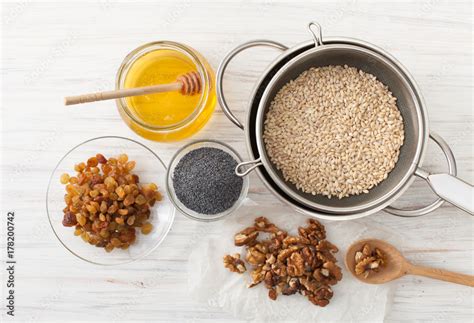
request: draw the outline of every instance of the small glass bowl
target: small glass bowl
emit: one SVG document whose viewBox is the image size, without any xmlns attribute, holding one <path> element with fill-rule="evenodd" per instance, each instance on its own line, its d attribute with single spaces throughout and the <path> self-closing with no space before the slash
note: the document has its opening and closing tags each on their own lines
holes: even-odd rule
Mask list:
<svg viewBox="0 0 474 323">
<path fill-rule="evenodd" d="M 194 65 L 196 70 L 200 75 L 202 83 L 202 88 L 200 100 L 192 114 L 177 124 L 161 127 L 151 124 L 141 118 L 127 102 L 127 98 L 121 98 L 116 100 L 117 107 L 122 118 L 131 129 L 142 137 L 155 141 L 164 142 L 178 141 L 186 138 L 194 134 L 202 128 L 210 119 L 214 110 L 217 101 L 214 84 L 215 77 L 213 69 L 204 57 L 197 51 L 189 46 L 180 43 L 169 41 L 157 41 L 142 45 L 131 52 L 125 57 L 117 73 L 116 80 L 116 90 L 125 88 L 125 83 L 128 74 L 133 64 L 149 53 L 162 50 L 180 53 L 189 59 Z"/>
<path fill-rule="evenodd" d="M 225 211 L 217 214 L 202 214 L 194 211 L 186 207 L 178 198 L 174 189 L 173 182 L 174 170 L 181 159 L 189 152 L 203 147 L 216 148 L 222 150 L 230 155 L 235 159 L 237 163 L 241 163 L 242 159 L 236 151 L 225 143 L 213 140 L 203 140 L 199 141 L 193 142 L 181 148 L 173 157 L 168 168 L 167 177 L 167 192 L 175 207 L 185 215 L 192 219 L 207 222 L 218 220 L 230 214 L 239 208 L 246 197 L 248 192 L 249 184 L 248 176 L 243 177 L 243 183 L 241 192 L 239 197 L 232 207 Z"/>
<path fill-rule="evenodd" d="M 114 136 L 105 136 L 88 140 L 74 147 L 59 161 L 52 174 L 49 181 L 46 198 L 46 205 L 49 221 L 55 234 L 63 246 L 73 254 L 79 258 L 90 263 L 101 265 L 118 265 L 132 262 L 146 256 L 159 246 L 168 233 L 173 222 L 176 210 L 164 191 L 166 184 L 166 166 L 154 152 L 139 142 L 126 138 Z M 80 236 L 74 236 L 74 227 L 66 227 L 62 226 L 63 214 L 63 209 L 66 205 L 64 200 L 65 190 L 65 185 L 60 183 L 60 176 L 64 173 L 75 174 L 74 165 L 85 161 L 99 152 L 107 158 L 114 157 L 126 152 L 130 160 L 136 161 L 136 166 L 133 172 L 138 175 L 141 183 L 155 183 L 162 194 L 163 200 L 158 202 L 152 207 L 149 222 L 153 224 L 153 230 L 147 235 L 142 234 L 137 228 L 137 239 L 127 250 L 116 248 L 109 253 L 103 248 L 96 247 L 83 241 Z"/>
</svg>

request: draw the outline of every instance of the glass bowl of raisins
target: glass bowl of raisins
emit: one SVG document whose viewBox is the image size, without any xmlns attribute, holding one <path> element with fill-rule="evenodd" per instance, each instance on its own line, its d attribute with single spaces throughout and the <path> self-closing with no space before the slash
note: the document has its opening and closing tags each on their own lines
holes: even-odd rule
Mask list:
<svg viewBox="0 0 474 323">
<path fill-rule="evenodd" d="M 153 151 L 135 140 L 116 136 L 105 136 L 88 140 L 74 147 L 59 161 L 50 178 L 47 191 L 46 204 L 49 221 L 55 234 L 63 246 L 76 256 L 88 262 L 101 265 L 115 265 L 127 263 L 140 259 L 151 253 L 164 239 L 170 230 L 175 214 L 175 209 L 164 190 L 166 186 L 166 166 Z"/>
</svg>

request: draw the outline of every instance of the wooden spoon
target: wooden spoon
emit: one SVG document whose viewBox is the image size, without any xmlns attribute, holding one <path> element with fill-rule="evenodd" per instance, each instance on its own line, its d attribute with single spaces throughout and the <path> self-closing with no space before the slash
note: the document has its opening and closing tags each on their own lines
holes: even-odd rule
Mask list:
<svg viewBox="0 0 474 323">
<path fill-rule="evenodd" d="M 422 276 L 468 286 L 474 287 L 474 276 L 457 273 L 439 269 L 413 265 L 393 246 L 385 241 L 374 239 L 364 239 L 356 242 L 351 245 L 346 253 L 345 262 L 347 268 L 356 278 L 363 282 L 373 284 L 382 284 L 399 278 L 405 275 L 415 275 Z M 380 268 L 378 272 L 371 271 L 367 277 L 355 274 L 355 256 L 356 252 L 361 250 L 366 243 L 372 248 L 379 248 L 385 255 L 385 266 Z"/>
<path fill-rule="evenodd" d="M 135 88 L 131 88 L 109 91 L 92 93 L 75 96 L 66 97 L 64 101 L 66 105 L 71 105 L 121 98 L 156 93 L 175 91 L 179 91 L 183 95 L 194 95 L 200 93 L 202 89 L 202 82 L 199 73 L 194 71 L 180 75 L 176 80 L 176 82 Z"/>
</svg>

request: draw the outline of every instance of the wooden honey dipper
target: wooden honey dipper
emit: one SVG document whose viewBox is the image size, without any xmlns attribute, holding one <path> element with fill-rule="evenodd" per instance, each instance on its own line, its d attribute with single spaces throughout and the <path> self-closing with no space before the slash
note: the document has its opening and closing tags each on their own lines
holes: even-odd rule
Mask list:
<svg viewBox="0 0 474 323">
<path fill-rule="evenodd" d="M 156 93 L 175 91 L 179 91 L 184 95 L 194 95 L 200 93 L 202 89 L 202 85 L 201 78 L 198 72 L 193 71 L 181 75 L 172 83 L 125 89 L 92 93 L 74 96 L 65 97 L 65 105 L 72 105 L 90 102 L 100 101 L 121 98 Z"/>
</svg>

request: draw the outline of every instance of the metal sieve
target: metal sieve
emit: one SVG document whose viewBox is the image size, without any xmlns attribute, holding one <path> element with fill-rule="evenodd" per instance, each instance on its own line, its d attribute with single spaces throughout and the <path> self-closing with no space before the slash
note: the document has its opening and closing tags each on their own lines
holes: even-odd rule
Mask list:
<svg viewBox="0 0 474 323">
<path fill-rule="evenodd" d="M 354 218 L 374 213 L 382 209 L 394 214 L 404 216 L 414 216 L 428 213 L 440 206 L 444 201 L 440 198 L 428 206 L 420 209 L 400 210 L 388 206 L 410 186 L 416 175 L 428 181 L 435 192 L 446 200 L 468 212 L 473 213 L 472 198 L 472 186 L 454 177 L 456 170 L 455 160 L 450 149 L 440 136 L 429 133 L 426 113 L 420 93 L 413 79 L 401 64 L 388 54 L 375 46 L 359 40 L 344 38 L 322 38 L 320 25 L 311 22 L 309 28 L 315 41 L 304 43 L 290 49 L 278 43 L 269 41 L 255 41 L 246 43 L 229 52 L 220 65 L 217 77 L 217 89 L 219 102 L 225 113 L 237 126 L 244 128 L 228 107 L 222 92 L 223 74 L 229 62 L 236 54 L 245 49 L 256 46 L 271 46 L 285 51 L 264 72 L 251 97 L 251 107 L 245 128 L 248 149 L 254 160 L 240 164 L 236 171 L 241 176 L 245 176 L 258 167 L 259 175 L 272 192 L 300 211 L 321 217 Z M 297 77 L 304 71 L 312 67 L 346 64 L 352 66 L 374 75 L 383 83 L 388 86 L 393 95 L 397 97 L 397 104 L 404 120 L 405 134 L 405 142 L 401 149 L 399 159 L 395 167 L 386 179 L 366 194 L 338 199 L 329 199 L 324 196 L 307 194 L 299 190 L 292 184 L 284 181 L 281 173 L 268 158 L 262 138 L 263 128 L 266 112 L 275 95 L 284 84 Z M 446 156 L 449 167 L 449 174 L 431 174 L 420 168 L 429 136 L 439 144 Z M 245 170 L 243 166 L 252 166 Z"/>
</svg>

